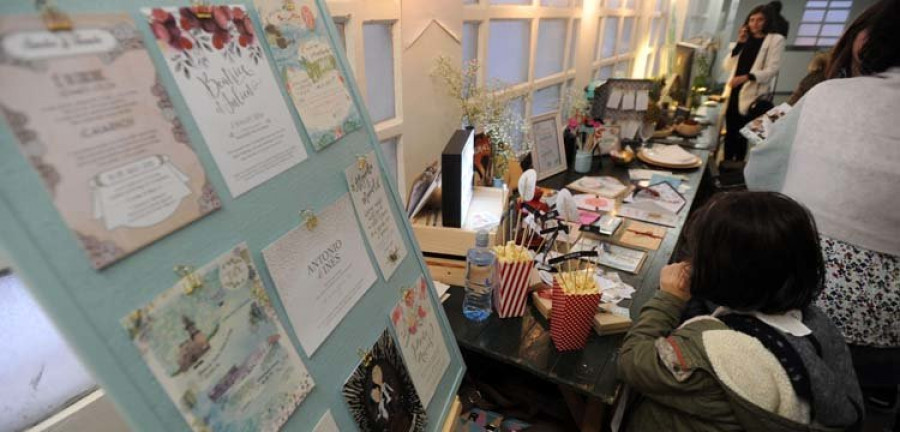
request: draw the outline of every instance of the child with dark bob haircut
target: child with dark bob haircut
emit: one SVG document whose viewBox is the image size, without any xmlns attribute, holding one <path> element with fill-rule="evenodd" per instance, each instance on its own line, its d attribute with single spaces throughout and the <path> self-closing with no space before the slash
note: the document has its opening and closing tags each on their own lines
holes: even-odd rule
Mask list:
<svg viewBox="0 0 900 432">
<path fill-rule="evenodd" d="M 858 428 L 863 420 L 862 400 L 849 352 L 839 331 L 812 302 L 823 288 L 824 266 L 815 222 L 807 210 L 791 199 L 778 193 L 738 192 L 718 194 L 692 216 L 685 230 L 688 261 L 671 264 L 661 270 L 659 291 L 643 307 L 637 321 L 626 336 L 618 360 L 620 375 L 638 397 L 629 403 L 622 429 L 640 431 L 822 431 Z M 678 325 L 686 303 L 692 297 L 718 306 L 712 314 L 698 316 Z"/>
</svg>

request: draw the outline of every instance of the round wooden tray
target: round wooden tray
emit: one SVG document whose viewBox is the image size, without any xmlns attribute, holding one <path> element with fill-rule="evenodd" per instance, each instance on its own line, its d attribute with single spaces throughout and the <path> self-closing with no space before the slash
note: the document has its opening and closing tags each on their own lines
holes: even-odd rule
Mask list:
<svg viewBox="0 0 900 432">
<path fill-rule="evenodd" d="M 693 169 L 702 166 L 702 159 L 696 156 L 695 157 L 697 161 L 685 164 L 672 164 L 658 161 L 649 157 L 645 153 L 644 149 L 640 149 L 637 154 L 637 158 L 646 163 L 649 164 L 665 168 L 676 169 Z"/>
</svg>

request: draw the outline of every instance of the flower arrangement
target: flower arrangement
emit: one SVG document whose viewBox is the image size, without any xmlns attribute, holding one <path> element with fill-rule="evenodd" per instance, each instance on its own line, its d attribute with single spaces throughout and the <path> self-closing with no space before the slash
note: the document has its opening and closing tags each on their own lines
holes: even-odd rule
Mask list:
<svg viewBox="0 0 900 432">
<path fill-rule="evenodd" d="M 530 151 L 532 138 L 530 133 L 530 125 L 521 114 L 510 109 L 511 102 L 520 98 L 524 100 L 530 99 L 529 87 L 515 89 L 496 79 L 482 85 L 478 84 L 478 74 L 481 67 L 477 60 L 472 60 L 459 69 L 451 59 L 445 56 L 438 56 L 432 76 L 441 81 L 446 88 L 448 94 L 458 105 L 462 111 L 461 122 L 464 126 L 473 128 L 480 127 L 491 142 L 493 157 L 493 176 L 499 178 L 505 177 L 510 160 Z"/>
</svg>

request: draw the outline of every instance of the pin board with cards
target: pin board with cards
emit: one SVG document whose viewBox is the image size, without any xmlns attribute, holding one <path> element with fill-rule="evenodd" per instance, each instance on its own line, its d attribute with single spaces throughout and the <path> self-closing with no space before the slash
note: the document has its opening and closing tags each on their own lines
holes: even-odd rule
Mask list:
<svg viewBox="0 0 900 432">
<path fill-rule="evenodd" d="M 73 0 L 59 3 L 3 2 L 0 7 L 0 253 L 25 283 L 134 430 L 339 430 L 368 429 L 439 430 L 450 412 L 465 366 L 388 170 L 376 136 L 324 0 L 268 0 L 180 4 L 153 1 Z"/>
</svg>

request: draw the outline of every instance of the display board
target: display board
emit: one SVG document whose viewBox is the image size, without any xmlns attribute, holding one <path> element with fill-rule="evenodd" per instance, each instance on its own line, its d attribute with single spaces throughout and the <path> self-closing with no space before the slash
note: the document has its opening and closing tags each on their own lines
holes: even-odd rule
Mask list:
<svg viewBox="0 0 900 432">
<path fill-rule="evenodd" d="M 72 0 L 58 3 L 61 11 L 71 17 L 75 33 L 47 32 L 31 1 L 0 3 L 0 109 L 0 253 L 23 279 L 134 430 L 321 430 L 402 427 L 406 430 L 439 430 L 449 413 L 465 367 L 385 163 L 372 124 L 323 0 L 229 2 L 227 8 L 197 9 L 161 1 Z"/>
</svg>

